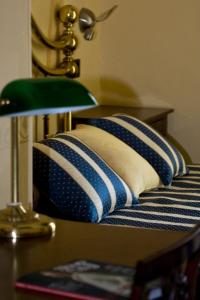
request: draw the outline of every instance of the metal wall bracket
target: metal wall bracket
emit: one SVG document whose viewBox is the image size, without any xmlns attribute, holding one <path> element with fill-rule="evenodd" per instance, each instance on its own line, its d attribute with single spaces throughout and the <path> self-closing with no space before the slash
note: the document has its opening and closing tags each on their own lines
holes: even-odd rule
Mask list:
<svg viewBox="0 0 200 300">
<path fill-rule="evenodd" d="M 78 40 L 73 31 L 73 26 L 77 19 L 77 11 L 73 6 L 69 5 L 64 5 L 57 13 L 57 17 L 60 23 L 62 23 L 64 28 L 63 32 L 57 40 L 53 41 L 48 38 L 42 31 L 39 27 L 35 20 L 33 16 L 31 20 L 32 22 L 32 33 L 37 36 L 40 42 L 45 46 L 51 49 L 58 51 L 62 51 L 63 55 L 62 62 L 58 64 L 54 69 L 41 63 L 34 53 L 34 50 L 32 53 L 32 58 L 33 66 L 41 73 L 45 76 L 65 76 L 71 78 L 75 78 L 80 76 L 80 59 L 73 59 L 73 53 L 76 49 L 78 44 Z"/>
</svg>

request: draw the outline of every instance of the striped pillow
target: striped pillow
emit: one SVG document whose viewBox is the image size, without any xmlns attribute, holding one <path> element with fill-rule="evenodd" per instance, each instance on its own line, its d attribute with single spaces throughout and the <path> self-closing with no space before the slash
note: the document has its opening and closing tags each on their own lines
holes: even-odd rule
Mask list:
<svg viewBox="0 0 200 300">
<path fill-rule="evenodd" d="M 102 129 L 112 134 L 127 144 L 135 150 L 149 162 L 159 175 L 161 180 L 163 184 L 167 186 L 171 184 L 173 177 L 183 175 L 187 173 L 187 169 L 183 158 L 179 151 L 173 146 L 163 137 L 156 131 L 145 123 L 131 116 L 120 114 L 118 114 L 113 116 L 109 117 L 94 119 L 88 119 L 87 123 Z"/>
<path fill-rule="evenodd" d="M 60 217 L 81 221 L 98 222 L 108 214 L 116 209 L 137 204 L 138 200 L 130 190 L 126 184 L 99 156 L 82 142 L 77 138 L 69 136 L 66 134 L 61 134 L 53 138 L 45 140 L 39 143 L 34 143 L 33 154 L 33 180 L 35 185 L 39 192 L 41 197 L 44 195 L 57 210 L 60 214 Z"/>
</svg>

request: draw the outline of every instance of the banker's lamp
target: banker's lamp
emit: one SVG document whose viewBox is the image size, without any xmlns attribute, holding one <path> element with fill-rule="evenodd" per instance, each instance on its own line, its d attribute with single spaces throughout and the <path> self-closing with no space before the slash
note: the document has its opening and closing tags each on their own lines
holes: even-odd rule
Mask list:
<svg viewBox="0 0 200 300">
<path fill-rule="evenodd" d="M 30 237 L 44 235 L 53 233 L 55 230 L 55 225 L 52 219 L 46 216 L 38 214 L 32 211 L 32 209 L 25 209 L 20 201 L 19 196 L 19 147 L 18 128 L 19 116 L 25 116 L 65 112 L 78 110 L 87 108 L 95 105 L 96 101 L 86 88 L 75 80 L 56 78 L 42 78 L 40 79 L 21 79 L 10 82 L 4 88 L 1 94 L 0 103 L 0 117 L 11 117 L 11 169 L 11 201 L 6 208 L 0 211 L 0 236 L 10 238 Z"/>
</svg>

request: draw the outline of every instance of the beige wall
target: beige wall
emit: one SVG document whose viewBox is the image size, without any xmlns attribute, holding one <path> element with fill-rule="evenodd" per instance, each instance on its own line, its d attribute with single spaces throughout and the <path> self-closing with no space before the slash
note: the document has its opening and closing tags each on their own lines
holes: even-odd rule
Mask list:
<svg viewBox="0 0 200 300">
<path fill-rule="evenodd" d="M 169 116 L 169 133 L 185 150 L 189 158 L 194 162 L 199 162 L 200 145 L 198 129 L 200 125 L 199 116 L 200 107 L 199 96 L 200 61 L 199 57 L 200 49 L 200 37 L 199 33 L 200 21 L 198 13 L 200 9 L 200 2 L 196 0 L 171 0 L 167 1 L 153 0 L 149 1 L 143 0 L 76 0 L 72 1 L 56 0 L 32 0 L 32 9 L 36 19 L 43 27 L 45 32 L 53 37 L 55 26 L 50 25 L 50 18 L 54 15 L 53 6 L 59 7 L 64 4 L 72 4 L 78 8 L 87 7 L 93 10 L 96 15 L 116 4 L 120 5 L 112 16 L 103 23 L 97 25 L 97 38 L 91 42 L 84 41 L 76 24 L 76 31 L 79 37 L 80 45 L 74 56 L 81 58 L 81 74 L 80 81 L 85 84 L 95 95 L 100 103 L 121 105 L 159 106 L 175 108 L 175 112 Z M 45 56 L 47 63 L 51 63 L 52 55 Z"/>
<path fill-rule="evenodd" d="M 186 150 L 194 162 L 200 162 L 200 141 L 199 136 L 200 120 L 199 116 L 200 112 L 200 61 L 199 57 L 200 49 L 200 37 L 199 33 L 200 23 L 199 13 L 200 9 L 200 2 L 197 0 L 170 0 L 166 1 L 154 0 L 149 1 L 143 0 L 103 0 L 102 3 L 105 7 L 118 3 L 119 7 L 114 16 L 106 23 L 102 24 L 101 39 L 102 66 L 101 73 L 101 78 L 102 98 L 106 102 L 129 105 L 160 106 L 170 106 L 176 110 L 169 118 L 169 132 Z"/>
<path fill-rule="evenodd" d="M 14 0 L 0 0 L 0 35 L 1 39 L 0 62 L 1 67 L 0 76 L 0 90 L 9 81 L 17 78 L 30 76 L 31 72 L 31 46 L 30 23 L 30 4 L 28 0 L 12 1 Z M 11 201 L 10 172 L 10 119 L 5 118 L 0 120 L 0 189 L 0 208 L 3 208 L 7 202 Z M 31 165 L 31 157 L 28 156 L 28 147 L 32 146 L 28 143 L 27 120 L 23 119 L 22 121 L 21 134 L 21 147 L 22 161 L 20 172 L 21 184 L 22 182 L 20 193 L 21 199 L 24 203 L 26 200 L 31 200 L 32 193 L 31 174 L 30 163 Z M 29 169 L 30 174 L 27 173 Z"/>
</svg>

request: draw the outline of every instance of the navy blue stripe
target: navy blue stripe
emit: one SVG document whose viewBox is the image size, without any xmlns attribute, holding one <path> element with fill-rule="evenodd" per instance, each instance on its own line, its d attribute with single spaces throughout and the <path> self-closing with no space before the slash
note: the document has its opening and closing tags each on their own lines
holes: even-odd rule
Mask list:
<svg viewBox="0 0 200 300">
<path fill-rule="evenodd" d="M 178 182 L 176 183 L 175 184 L 174 182 L 173 187 L 178 187 L 187 189 L 188 185 L 187 187 L 187 183 L 179 182 L 181 183 Z M 190 184 L 190 190 L 192 188 L 197 189 L 198 193 L 199 192 L 200 186 L 199 184 L 191 183 Z M 189 192 L 191 191 L 186 191 Z"/>
<path fill-rule="evenodd" d="M 179 194 L 184 193 L 195 193 L 199 194 L 200 193 L 199 186 L 195 189 L 189 190 L 192 188 L 190 182 L 190 188 L 187 183 L 183 184 L 183 182 L 178 184 L 180 185 L 178 186 L 177 186 L 174 184 L 172 184 L 170 188 L 160 188 L 156 190 L 157 189 L 152 190 L 152 192 L 144 192 L 140 195 L 147 195 L 145 194 L 152 195 L 156 195 L 158 192 L 158 194 L 162 192 L 169 193 L 169 195 L 175 193 Z"/>
<path fill-rule="evenodd" d="M 200 177 L 196 178 L 192 178 L 192 175 L 188 176 L 186 177 L 188 178 L 182 177 L 177 177 L 173 180 L 173 184 L 176 184 L 178 182 L 183 182 L 184 184 L 184 180 L 185 182 L 186 180 L 188 185 L 188 182 L 192 182 L 190 183 L 193 184 L 193 182 L 199 183 L 198 182 L 200 183 Z M 193 176 L 196 177 L 198 176 Z"/>
<path fill-rule="evenodd" d="M 183 193 L 198 194 L 197 198 L 198 196 L 199 198 L 199 189 L 200 187 L 197 187 L 193 189 L 192 188 L 191 186 L 190 188 L 186 185 L 188 184 L 180 184 L 176 186 L 176 185 L 173 184 L 173 188 L 169 189 L 170 188 L 166 189 L 162 189 L 163 192 L 168 193 L 169 198 L 174 193 L 181 194 L 179 193 Z M 155 193 L 151 192 L 150 194 L 148 191 L 148 195 L 155 195 L 160 192 L 162 191 L 160 190 L 158 191 L 153 192 Z M 141 196 L 142 194 L 142 196 L 147 194 L 147 192 L 145 192 L 140 195 Z M 189 195 L 188 197 L 190 197 Z M 177 187 L 177 190 L 176 188 Z"/>
</svg>

